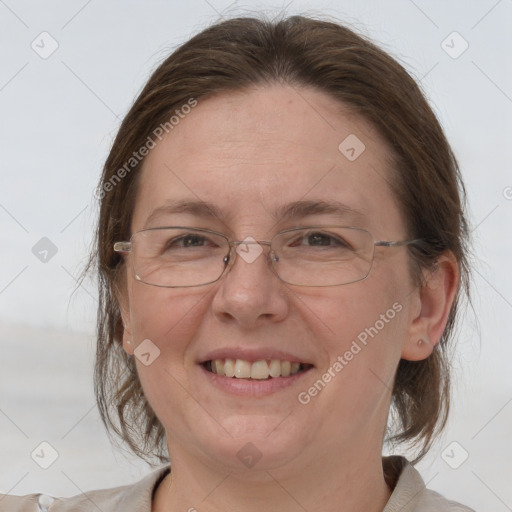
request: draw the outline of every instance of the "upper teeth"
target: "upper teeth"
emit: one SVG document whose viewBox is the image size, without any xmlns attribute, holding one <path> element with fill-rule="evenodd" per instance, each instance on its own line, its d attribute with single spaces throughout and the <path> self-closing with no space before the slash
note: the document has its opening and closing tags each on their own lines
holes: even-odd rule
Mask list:
<svg viewBox="0 0 512 512">
<path fill-rule="evenodd" d="M 262 380 L 271 377 L 286 377 L 294 374 L 299 371 L 301 364 L 298 362 L 282 361 L 275 359 L 269 361 L 263 360 L 259 360 L 252 363 L 248 361 L 240 359 L 233 359 L 227 358 L 225 359 L 217 359 L 210 361 L 212 372 L 222 376 L 240 378 L 249 378 Z"/>
</svg>

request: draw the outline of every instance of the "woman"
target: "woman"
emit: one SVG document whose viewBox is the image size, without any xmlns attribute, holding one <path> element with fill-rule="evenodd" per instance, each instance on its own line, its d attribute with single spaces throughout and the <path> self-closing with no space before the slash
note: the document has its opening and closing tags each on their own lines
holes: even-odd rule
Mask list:
<svg viewBox="0 0 512 512">
<path fill-rule="evenodd" d="M 469 510 L 428 490 L 414 467 L 403 457 L 382 457 L 383 441 L 408 442 L 417 447 L 416 461 L 423 457 L 446 422 L 449 405 L 448 349 L 461 295 L 468 292 L 467 242 L 463 187 L 455 159 L 438 122 L 415 82 L 397 62 L 365 38 L 338 24 L 294 16 L 276 23 L 250 18 L 228 20 L 202 31 L 167 58 L 151 77 L 122 124 L 104 168 L 99 190 L 101 209 L 93 261 L 99 272 L 100 296 L 95 384 L 99 407 L 107 428 L 118 435 L 142 458 L 167 462 L 138 484 L 60 500 L 44 496 L 4 497 L 5 510 L 32 510 L 31 503 L 49 511 L 88 509 L 138 511 L 198 510 L 417 511 Z"/>
</svg>

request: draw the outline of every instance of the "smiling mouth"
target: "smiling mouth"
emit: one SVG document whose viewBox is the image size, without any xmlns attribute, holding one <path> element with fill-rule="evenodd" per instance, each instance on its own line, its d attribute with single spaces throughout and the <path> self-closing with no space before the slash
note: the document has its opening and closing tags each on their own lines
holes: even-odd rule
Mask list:
<svg viewBox="0 0 512 512">
<path fill-rule="evenodd" d="M 207 371 L 221 376 L 240 379 L 267 380 L 272 378 L 285 377 L 289 377 L 298 373 L 306 371 L 314 366 L 310 364 L 275 359 L 269 360 L 260 360 L 252 362 L 246 360 L 225 358 L 227 359 L 217 359 L 206 361 L 203 365 Z"/>
</svg>

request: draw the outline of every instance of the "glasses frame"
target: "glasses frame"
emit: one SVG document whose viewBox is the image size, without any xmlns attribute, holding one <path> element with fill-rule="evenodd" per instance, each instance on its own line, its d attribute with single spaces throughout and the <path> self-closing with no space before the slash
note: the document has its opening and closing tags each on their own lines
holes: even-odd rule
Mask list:
<svg viewBox="0 0 512 512">
<path fill-rule="evenodd" d="M 234 258 L 232 255 L 233 249 L 242 244 L 256 244 L 269 246 L 270 250 L 271 268 L 274 274 L 283 282 L 292 286 L 309 287 L 324 287 L 341 286 L 361 281 L 367 278 L 372 269 L 375 255 L 375 247 L 382 247 L 389 248 L 413 245 L 420 247 L 425 245 L 425 240 L 421 239 L 402 240 L 394 241 L 375 240 L 372 234 L 367 229 L 352 226 L 334 225 L 312 225 L 285 229 L 278 232 L 274 235 L 270 241 L 262 240 L 249 241 L 245 240 L 232 241 L 225 234 L 204 228 L 192 228 L 188 226 L 167 226 L 142 229 L 132 234 L 129 241 L 120 241 L 113 244 L 114 251 L 123 255 L 131 253 L 133 245 L 132 240 L 135 235 L 142 232 L 172 229 L 186 229 L 196 232 L 212 234 L 224 238 L 229 246 L 229 251 L 223 259 L 225 266 L 222 272 L 217 279 L 208 282 L 195 285 L 180 285 L 176 286 L 168 285 L 161 285 L 147 282 L 141 279 L 137 274 L 132 264 L 132 268 L 135 278 L 140 282 L 152 286 L 167 288 L 190 288 L 212 284 L 220 280 L 228 268 L 233 265 L 236 260 L 236 249 Z M 350 229 L 360 231 L 367 233 L 373 242 L 373 248 L 371 262 L 367 273 L 359 279 L 340 284 L 324 285 L 304 285 L 291 283 L 281 278 L 277 272 L 273 263 L 279 261 L 272 249 L 272 243 L 275 237 L 279 235 L 291 232 L 312 229 L 322 229 L 324 228 L 337 228 Z"/>
</svg>

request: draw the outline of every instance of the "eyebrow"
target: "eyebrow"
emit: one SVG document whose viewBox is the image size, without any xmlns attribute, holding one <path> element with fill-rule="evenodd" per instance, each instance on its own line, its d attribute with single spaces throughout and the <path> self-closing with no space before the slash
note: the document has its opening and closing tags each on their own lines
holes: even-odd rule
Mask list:
<svg viewBox="0 0 512 512">
<path fill-rule="evenodd" d="M 274 220 L 280 222 L 298 219 L 305 217 L 316 215 L 327 214 L 333 215 L 341 219 L 349 218 L 357 222 L 363 222 L 367 219 L 362 211 L 337 201 L 309 200 L 300 200 L 278 207 L 273 214 Z M 212 203 L 206 201 L 196 200 L 181 200 L 179 201 L 170 201 L 164 205 L 155 209 L 148 217 L 146 221 L 146 226 L 157 217 L 161 215 L 184 213 L 204 218 L 216 218 L 220 220 L 224 218 L 223 212 L 216 206 Z"/>
<path fill-rule="evenodd" d="M 162 206 L 155 209 L 148 217 L 146 221 L 146 226 L 158 216 L 167 214 L 168 215 L 172 214 L 185 213 L 205 218 L 222 218 L 222 212 L 213 204 L 205 201 L 187 200 L 182 200 L 178 201 L 170 201 Z"/>
<path fill-rule="evenodd" d="M 367 218 L 362 211 L 337 201 L 309 200 L 301 200 L 279 207 L 275 215 L 275 220 L 290 220 L 314 215 L 329 214 L 333 215 L 343 220 L 348 217 L 357 221 L 363 221 Z"/>
</svg>

